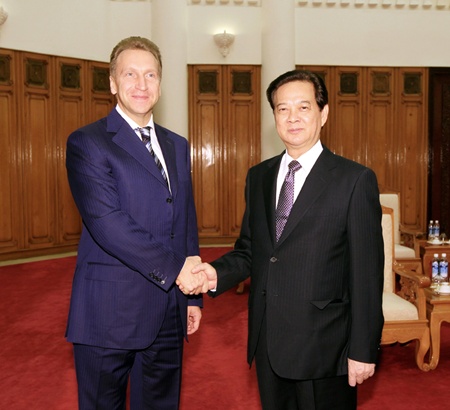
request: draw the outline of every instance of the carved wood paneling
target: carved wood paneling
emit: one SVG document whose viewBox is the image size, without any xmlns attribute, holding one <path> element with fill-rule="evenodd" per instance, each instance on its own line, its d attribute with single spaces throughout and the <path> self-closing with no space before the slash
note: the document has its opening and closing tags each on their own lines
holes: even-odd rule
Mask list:
<svg viewBox="0 0 450 410">
<path fill-rule="evenodd" d="M 369 68 L 369 73 L 368 92 L 366 92 L 368 100 L 366 141 L 367 151 L 367 160 L 366 164 L 376 172 L 379 184 L 383 186 L 393 186 L 388 176 L 392 175 L 393 156 L 394 124 L 394 108 L 392 90 L 393 77 L 392 68 Z"/>
<path fill-rule="evenodd" d="M 70 133 L 81 126 L 107 115 L 114 105 L 114 100 L 109 91 L 108 64 L 2 49 L 0 53 L 0 138 L 2 145 L 0 152 L 0 260 L 12 259 L 75 250 L 80 236 L 81 220 L 68 187 L 65 165 L 66 140 Z M 94 78 L 93 67 L 100 69 L 102 74 Z M 97 80 L 96 92 L 94 85 Z"/>
<path fill-rule="evenodd" d="M 2 146 L 0 150 L 0 252 L 15 251 L 21 246 L 21 237 L 19 233 L 22 229 L 19 208 L 19 195 L 22 190 L 20 174 L 20 164 L 17 155 L 18 151 L 17 104 L 17 92 L 14 87 L 15 79 L 15 70 L 16 60 L 10 51 L 2 50 L 0 53 L 0 139 Z"/>
<path fill-rule="evenodd" d="M 194 193 L 196 204 L 199 235 L 205 237 L 213 237 L 218 238 L 223 235 L 223 208 L 222 195 L 224 191 L 221 159 L 225 153 L 223 145 L 221 126 L 223 117 L 219 91 L 219 86 L 222 82 L 222 74 L 218 66 L 203 66 L 199 67 L 189 66 L 190 88 L 189 96 L 190 139 L 192 151 Z"/>
<path fill-rule="evenodd" d="M 245 204 L 244 196 L 245 178 L 249 167 L 260 161 L 260 67 L 250 66 L 201 66 L 189 66 L 189 102 L 190 139 L 192 147 L 194 191 L 197 209 L 199 233 L 201 243 L 231 243 L 239 235 Z"/>
<path fill-rule="evenodd" d="M 329 119 L 322 133 L 322 140 L 330 149 L 339 154 L 368 166 L 375 171 L 380 185 L 383 189 L 398 191 L 401 195 L 401 222 L 407 230 L 425 232 L 427 220 L 427 199 L 428 135 L 427 129 L 428 117 L 428 105 L 427 84 L 428 72 L 427 68 L 355 67 L 303 66 L 312 71 L 320 74 L 325 80 L 329 93 L 330 112 Z"/>
<path fill-rule="evenodd" d="M 87 80 L 86 78 L 85 65 L 81 65 L 78 60 L 58 57 L 57 60 L 57 79 L 59 87 L 57 89 L 57 98 L 58 104 L 57 108 L 56 129 L 56 154 L 55 158 L 56 164 L 57 212 L 56 227 L 58 242 L 64 244 L 77 244 L 81 234 L 82 225 L 80 217 L 74 201 L 71 194 L 67 179 L 65 162 L 66 158 L 66 145 L 69 134 L 78 128 L 86 124 L 86 86 Z"/>
<path fill-rule="evenodd" d="M 398 77 L 396 95 L 399 99 L 396 109 L 396 145 L 392 148 L 396 151 L 395 167 L 392 171 L 393 175 L 392 181 L 393 188 L 401 192 L 401 216 L 402 222 L 408 229 L 426 232 L 427 216 L 427 179 L 428 157 L 428 97 L 424 90 L 428 80 L 428 70 L 421 68 L 401 68 L 395 71 Z M 411 87 L 411 78 L 415 78 Z"/>
<path fill-rule="evenodd" d="M 87 122 L 90 123 L 108 115 L 115 103 L 115 98 L 111 95 L 109 85 L 109 64 L 98 62 L 87 62 L 88 82 L 87 88 L 85 91 L 87 106 Z"/>
<path fill-rule="evenodd" d="M 363 136 L 363 122 L 364 100 L 361 93 L 362 83 L 363 83 L 361 69 L 356 67 L 347 68 L 343 67 L 336 71 L 335 80 L 339 86 L 336 98 L 336 106 L 333 118 L 334 124 L 329 124 L 335 127 L 336 142 L 338 143 L 340 156 L 351 158 L 360 163 L 366 163 L 366 147 L 361 143 Z"/>
<path fill-rule="evenodd" d="M 26 248 L 32 248 L 52 245 L 55 239 L 55 227 L 54 223 L 55 209 L 55 171 L 54 166 L 55 128 L 53 127 L 54 111 L 51 104 L 55 102 L 50 93 L 49 78 L 54 78 L 54 72 L 49 65 L 50 59 L 46 56 L 40 56 L 24 53 L 22 58 L 25 80 L 24 86 L 21 93 L 24 111 L 24 115 L 20 117 L 20 126 L 22 145 L 22 152 L 24 191 L 26 241 Z"/>
<path fill-rule="evenodd" d="M 260 83 L 259 71 L 251 66 L 241 66 L 237 68 L 229 67 L 232 79 L 232 88 L 229 97 L 229 103 L 225 104 L 227 111 L 227 133 L 225 137 L 226 148 L 228 152 L 226 167 L 229 197 L 226 207 L 229 220 L 228 226 L 230 235 L 235 237 L 239 235 L 243 216 L 245 209 L 244 193 L 245 189 L 245 177 L 249 168 L 260 161 L 260 125 L 259 116 L 260 87 L 254 86 Z"/>
</svg>

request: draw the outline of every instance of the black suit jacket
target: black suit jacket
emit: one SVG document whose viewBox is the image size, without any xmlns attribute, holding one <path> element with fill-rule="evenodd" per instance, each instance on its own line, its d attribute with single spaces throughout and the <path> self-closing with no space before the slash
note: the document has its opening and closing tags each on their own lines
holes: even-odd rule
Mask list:
<svg viewBox="0 0 450 410">
<path fill-rule="evenodd" d="M 262 321 L 265 315 L 267 322 L 268 353 L 272 367 L 279 376 L 294 379 L 312 379 L 347 374 L 347 358 L 369 363 L 376 361 L 383 323 L 382 298 L 384 256 L 381 223 L 381 210 L 376 176 L 371 170 L 359 164 L 334 154 L 324 147 L 295 202 L 279 243 L 275 239 L 275 203 L 277 175 L 282 155 L 267 160 L 249 170 L 246 186 L 246 208 L 240 236 L 235 245 L 235 249 L 213 263 L 218 272 L 218 286 L 216 296 L 250 276 L 248 361 L 251 363 L 255 353 Z"/>
</svg>

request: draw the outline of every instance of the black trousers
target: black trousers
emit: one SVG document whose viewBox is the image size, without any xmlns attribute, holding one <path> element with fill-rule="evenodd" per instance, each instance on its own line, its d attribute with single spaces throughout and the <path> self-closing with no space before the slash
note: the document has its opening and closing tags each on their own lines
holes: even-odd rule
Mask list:
<svg viewBox="0 0 450 410">
<path fill-rule="evenodd" d="M 263 410 L 355 410 L 357 407 L 357 391 L 356 387 L 351 387 L 348 383 L 348 375 L 321 379 L 309 380 L 295 380 L 283 378 L 277 375 L 273 370 L 271 366 L 267 351 L 266 334 L 267 330 L 265 321 L 264 320 L 255 357 L 256 368 L 260 397 Z"/>
</svg>

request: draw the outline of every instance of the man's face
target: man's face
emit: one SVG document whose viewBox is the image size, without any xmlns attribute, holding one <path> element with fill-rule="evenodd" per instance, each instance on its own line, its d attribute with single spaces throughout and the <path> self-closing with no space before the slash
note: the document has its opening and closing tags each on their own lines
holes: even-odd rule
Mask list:
<svg viewBox="0 0 450 410">
<path fill-rule="evenodd" d="M 110 77 L 110 88 L 113 95 L 116 95 L 119 107 L 132 119 L 141 126 L 147 125 L 153 109 L 157 102 L 161 94 L 160 83 L 160 79 L 157 60 L 150 52 L 142 50 L 125 50 L 119 55 L 117 59 L 115 72 Z"/>
<path fill-rule="evenodd" d="M 315 99 L 315 93 L 313 84 L 303 81 L 294 81 L 285 84 L 278 88 L 274 95 L 274 114 L 277 131 L 288 152 L 293 158 L 297 158 L 301 155 L 306 152 L 319 140 L 321 128 L 326 122 L 328 114 L 328 104 L 320 111 Z"/>
</svg>

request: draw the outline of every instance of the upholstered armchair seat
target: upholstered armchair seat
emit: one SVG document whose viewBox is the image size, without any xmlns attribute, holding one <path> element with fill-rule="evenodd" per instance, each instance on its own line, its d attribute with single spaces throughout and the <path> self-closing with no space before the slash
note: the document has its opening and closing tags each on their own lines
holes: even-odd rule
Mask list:
<svg viewBox="0 0 450 410">
<path fill-rule="evenodd" d="M 383 312 L 385 320 L 386 321 L 417 320 L 418 320 L 418 313 L 417 309 L 414 305 L 397 295 L 391 292 L 383 292 Z"/>
<path fill-rule="evenodd" d="M 430 334 L 428 321 L 426 317 L 426 297 L 423 288 L 430 286 L 430 279 L 422 273 L 422 264 L 420 259 L 414 258 L 397 261 L 394 255 L 394 220 L 392 209 L 382 206 L 382 224 L 385 260 L 383 298 L 383 312 L 385 321 L 382 334 L 381 344 L 404 343 L 415 340 L 416 344 L 415 355 L 416 364 L 422 370 L 426 371 L 430 369 L 429 365 L 423 361 L 430 345 Z"/>
<path fill-rule="evenodd" d="M 380 193 L 380 201 L 381 205 L 392 209 L 393 211 L 394 233 L 394 251 L 396 259 L 408 259 L 417 257 L 420 255 L 417 255 L 415 249 L 404 245 L 401 240 L 401 232 L 404 231 L 408 233 L 412 233 L 403 228 L 401 224 L 400 213 L 400 194 L 396 192 L 388 192 L 386 193 Z M 416 235 L 417 233 L 413 231 L 412 235 Z"/>
</svg>

